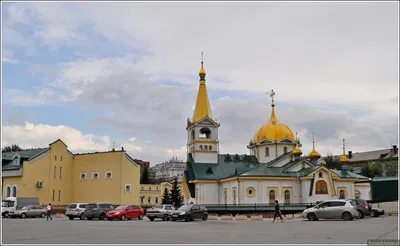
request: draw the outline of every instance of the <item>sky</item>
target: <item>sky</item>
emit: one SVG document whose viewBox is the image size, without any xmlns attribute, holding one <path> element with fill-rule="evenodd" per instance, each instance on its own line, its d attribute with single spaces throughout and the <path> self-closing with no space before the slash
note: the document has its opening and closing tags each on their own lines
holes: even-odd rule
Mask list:
<svg viewBox="0 0 400 246">
<path fill-rule="evenodd" d="M 126 2 L 38 3 L 2 3 L 2 146 L 17 144 L 24 148 L 45 147 L 57 139 L 62 139 L 73 153 L 111 150 L 114 141 L 116 149 L 123 147 L 133 158 L 151 161 L 152 165 L 177 157 L 186 160 L 186 120 L 192 116 L 198 87 L 201 52 L 204 52 L 207 86 L 213 115 L 220 124 L 219 136 L 221 153 L 250 154 L 246 146 L 259 128 L 269 120 L 271 111 L 269 91 L 275 90 L 276 117 L 299 135 L 305 155 L 312 150 L 312 132 L 315 132 L 315 147 L 322 155 L 342 153 L 342 139 L 346 138 L 346 150 L 356 152 L 388 148 L 398 143 L 398 53 L 398 2 L 261 2 L 201 3 L 197 2 L 153 3 Z"/>
</svg>

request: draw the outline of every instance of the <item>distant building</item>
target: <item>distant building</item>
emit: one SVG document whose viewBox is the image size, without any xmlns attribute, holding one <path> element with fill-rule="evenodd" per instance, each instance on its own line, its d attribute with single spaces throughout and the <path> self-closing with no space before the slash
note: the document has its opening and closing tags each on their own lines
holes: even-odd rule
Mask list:
<svg viewBox="0 0 400 246">
<path fill-rule="evenodd" d="M 11 197 L 38 197 L 41 204 L 66 205 L 70 203 L 83 202 L 110 202 L 116 204 L 139 204 L 140 191 L 140 166 L 123 150 L 114 150 L 103 152 L 73 154 L 64 142 L 58 139 L 47 147 L 20 151 L 2 153 L 2 198 Z"/>
<path fill-rule="evenodd" d="M 397 176 L 398 172 L 398 148 L 395 144 L 392 148 L 362 152 L 357 152 L 353 153 L 352 151 L 348 151 L 348 157 L 350 161 L 348 164 L 350 169 L 352 169 L 354 173 L 361 173 L 361 169 L 369 163 L 374 162 L 383 168 L 383 176 Z M 319 159 L 319 164 L 324 164 L 324 157 Z M 333 156 L 339 158 L 340 158 L 339 154 L 338 156 Z"/>
<path fill-rule="evenodd" d="M 177 157 L 173 157 L 171 160 L 158 164 L 156 164 L 153 168 L 155 172 L 155 175 L 156 179 L 161 179 L 165 178 L 178 177 L 179 180 L 181 180 L 183 176 L 186 163 L 185 161 L 180 160 L 179 161 Z"/>
<path fill-rule="evenodd" d="M 168 182 L 164 182 L 160 184 L 141 184 L 140 187 L 140 195 L 139 199 L 140 201 L 140 205 L 145 206 L 150 206 L 163 203 L 162 202 L 162 198 L 164 193 L 165 188 L 166 188 L 171 192 L 172 187 L 172 183 Z M 178 187 L 182 190 L 181 184 L 178 184 Z"/>
</svg>

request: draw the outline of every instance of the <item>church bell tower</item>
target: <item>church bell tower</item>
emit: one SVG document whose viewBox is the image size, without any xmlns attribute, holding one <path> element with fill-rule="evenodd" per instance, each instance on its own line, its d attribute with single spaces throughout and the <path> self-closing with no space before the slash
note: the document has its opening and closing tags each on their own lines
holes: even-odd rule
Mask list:
<svg viewBox="0 0 400 246">
<path fill-rule="evenodd" d="M 203 53 L 202 51 L 201 67 L 199 74 L 200 77 L 199 86 L 196 104 L 192 118 L 188 118 L 187 123 L 187 127 L 186 129 L 188 134 L 187 143 L 187 150 L 188 154 L 192 154 L 195 163 L 218 163 L 219 144 L 218 135 L 218 130 L 220 125 L 212 116 L 210 104 L 206 87 L 206 82 L 205 78 L 206 74 L 203 63 Z"/>
</svg>

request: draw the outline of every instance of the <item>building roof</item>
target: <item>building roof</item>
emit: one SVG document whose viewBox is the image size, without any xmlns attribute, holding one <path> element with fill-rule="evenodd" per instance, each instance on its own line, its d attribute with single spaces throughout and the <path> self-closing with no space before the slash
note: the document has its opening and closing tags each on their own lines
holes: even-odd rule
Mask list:
<svg viewBox="0 0 400 246">
<path fill-rule="evenodd" d="M 359 152 L 352 152 L 350 160 L 350 163 L 365 162 L 379 160 L 388 160 L 393 158 L 396 159 L 398 158 L 398 150 L 395 152 L 393 148 L 389 148 L 387 149 L 375 150 L 371 151 Z M 327 156 L 320 158 L 319 161 L 321 163 L 325 162 L 324 159 Z M 339 158 L 343 155 L 335 155 L 332 157 Z"/>
<path fill-rule="evenodd" d="M 32 159 L 49 150 L 51 148 L 39 148 L 35 149 L 29 149 L 20 151 L 8 152 L 3 152 L 2 155 L 2 169 L 5 170 L 15 169 L 18 168 L 18 169 L 22 167 L 23 161 Z M 20 156 L 20 161 L 19 166 L 15 166 L 12 161 L 16 154 Z"/>
<path fill-rule="evenodd" d="M 231 156 L 228 154 L 218 154 L 218 164 L 206 163 L 194 163 L 192 155 L 190 153 L 185 174 L 187 180 L 218 180 L 233 177 L 302 177 L 306 176 L 320 167 L 321 166 L 315 166 L 307 168 L 304 168 L 296 172 L 289 172 L 288 170 L 306 159 L 302 159 L 291 161 L 280 167 L 276 167 L 270 166 L 278 160 L 290 155 L 292 153 L 287 153 L 268 163 L 259 163 L 254 155 L 235 155 Z M 366 179 L 366 177 L 353 173 L 348 170 L 330 170 L 340 177 L 347 178 Z"/>
</svg>

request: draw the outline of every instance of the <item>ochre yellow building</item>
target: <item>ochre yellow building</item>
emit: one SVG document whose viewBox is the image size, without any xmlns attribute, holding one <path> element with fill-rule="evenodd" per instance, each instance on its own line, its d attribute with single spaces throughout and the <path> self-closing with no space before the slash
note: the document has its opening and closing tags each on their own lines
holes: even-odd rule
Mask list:
<svg viewBox="0 0 400 246">
<path fill-rule="evenodd" d="M 83 154 L 74 154 L 67 149 L 67 145 L 62 140 L 57 140 L 50 144 L 48 148 L 43 148 L 12 152 L 2 153 L 2 180 L 3 178 L 2 195 L 3 199 L 10 196 L 19 197 L 38 197 L 41 204 L 51 203 L 55 205 L 65 205 L 75 202 L 109 202 L 115 204 L 139 204 L 140 183 L 140 166 L 123 150 L 114 150 L 106 152 L 99 152 Z"/>
<path fill-rule="evenodd" d="M 162 196 L 163 198 L 165 188 L 167 188 L 171 193 L 172 185 L 173 184 L 166 182 L 159 184 L 141 184 L 140 187 L 140 205 L 151 206 L 151 205 L 162 204 Z M 177 184 L 180 189 L 182 192 L 182 188 L 181 184 Z"/>
</svg>

